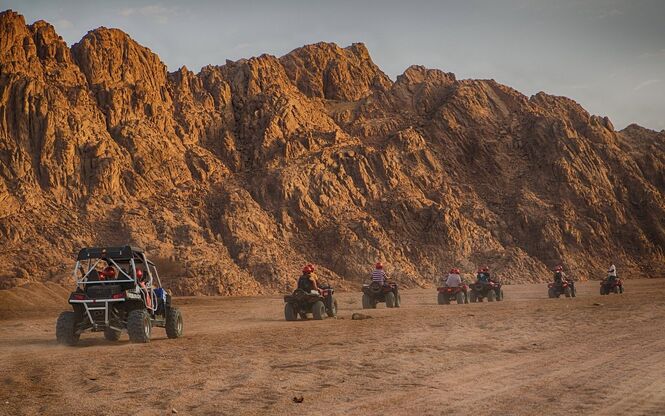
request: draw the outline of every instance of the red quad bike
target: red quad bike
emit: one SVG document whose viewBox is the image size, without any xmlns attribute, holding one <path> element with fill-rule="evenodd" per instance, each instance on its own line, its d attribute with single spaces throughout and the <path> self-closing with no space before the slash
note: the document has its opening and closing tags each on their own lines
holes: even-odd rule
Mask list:
<svg viewBox="0 0 665 416">
<path fill-rule="evenodd" d="M 548 283 L 548 298 L 559 298 L 562 294 L 566 297 L 576 297 L 576 290 L 573 281 L 563 281 L 561 282 L 552 282 Z"/>
<path fill-rule="evenodd" d="M 470 285 L 469 299 L 471 303 L 482 302 L 485 297 L 488 302 L 501 301 L 504 299 L 504 293 L 502 288 L 502 284 L 496 281 L 491 280 L 487 282 L 478 281 Z"/>
<path fill-rule="evenodd" d="M 301 289 L 297 289 L 290 295 L 284 296 L 285 305 L 284 310 L 285 319 L 288 321 L 296 321 L 299 315 L 304 321 L 308 318 L 307 314 L 311 314 L 315 320 L 321 320 L 327 317 L 337 317 L 337 301 L 334 297 L 334 289 L 328 285 L 320 285 L 320 292 L 313 291 L 309 293 Z"/>
<path fill-rule="evenodd" d="M 391 282 L 387 282 L 382 285 L 376 281 L 369 284 L 363 284 L 362 289 L 363 294 L 362 299 L 362 303 L 363 309 L 375 309 L 378 302 L 385 302 L 387 308 L 398 308 L 401 304 L 401 298 L 398 289 L 397 283 Z"/>
<path fill-rule="evenodd" d="M 468 285 L 464 284 L 464 285 L 457 287 L 448 287 L 446 286 L 437 288 L 438 294 L 438 305 L 445 305 L 450 304 L 451 300 L 455 300 L 457 304 L 468 304 L 469 302 Z"/>
<path fill-rule="evenodd" d="M 600 295 L 609 295 L 610 293 L 621 294 L 624 292 L 623 283 L 621 279 L 617 278 L 610 280 L 606 278 L 600 282 Z"/>
<path fill-rule="evenodd" d="M 71 293 L 68 301 L 74 311 L 63 311 L 56 321 L 56 338 L 59 343 L 73 346 L 79 341 L 81 333 L 87 331 L 104 333 L 104 337 L 110 341 L 118 341 L 123 331 L 128 333 L 130 342 L 145 343 L 150 341 L 153 326 L 164 327 L 168 338 L 180 338 L 183 332 L 183 319 L 179 310 L 172 305 L 170 296 L 162 286 L 156 267 L 152 262 L 147 259 L 142 249 L 130 246 L 101 248 L 97 247 L 80 249 L 74 271 L 74 278 L 77 282 L 77 289 Z M 97 270 L 105 265 L 102 271 Z"/>
</svg>

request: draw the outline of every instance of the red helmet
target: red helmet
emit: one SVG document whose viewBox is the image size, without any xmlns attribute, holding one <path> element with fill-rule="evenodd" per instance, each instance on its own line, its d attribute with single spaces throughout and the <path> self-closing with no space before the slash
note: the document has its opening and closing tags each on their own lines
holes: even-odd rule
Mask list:
<svg viewBox="0 0 665 416">
<path fill-rule="evenodd" d="M 306 274 L 311 273 L 310 267 L 309 265 L 305 265 L 302 270 L 302 273 Z"/>
<path fill-rule="evenodd" d="M 561 265 L 557 265 L 554 269 L 554 271 L 563 271 L 563 267 Z"/>
<path fill-rule="evenodd" d="M 114 279 L 116 276 L 116 271 L 114 267 L 112 266 L 106 266 L 101 273 L 104 277 L 111 279 Z"/>
<path fill-rule="evenodd" d="M 140 279 L 143 277 L 143 271 L 139 269 L 140 270 L 136 270 L 136 277 Z"/>
<path fill-rule="evenodd" d="M 452 268 L 450 271 L 451 274 L 459 274 L 460 272 L 461 271 L 457 268 Z"/>
<path fill-rule="evenodd" d="M 478 268 L 477 273 L 482 273 L 484 271 L 483 268 Z"/>
<path fill-rule="evenodd" d="M 383 269 L 383 266 L 381 262 L 377 262 L 375 265 L 375 268 L 378 269 Z"/>
<path fill-rule="evenodd" d="M 307 265 L 308 269 L 309 267 L 309 272 L 311 273 L 315 271 L 314 265 L 310 263 L 310 264 Z"/>
<path fill-rule="evenodd" d="M 482 268 L 482 271 L 485 272 L 489 272 L 489 268 L 486 266 Z"/>
</svg>

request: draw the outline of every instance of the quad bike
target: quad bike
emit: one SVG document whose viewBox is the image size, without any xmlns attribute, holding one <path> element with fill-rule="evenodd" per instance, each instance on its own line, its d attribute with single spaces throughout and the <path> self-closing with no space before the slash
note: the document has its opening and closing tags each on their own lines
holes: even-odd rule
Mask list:
<svg viewBox="0 0 665 416">
<path fill-rule="evenodd" d="M 559 298 L 562 294 L 566 297 L 576 297 L 576 290 L 574 282 L 565 280 L 558 282 L 552 282 L 548 283 L 548 298 Z"/>
<path fill-rule="evenodd" d="M 337 301 L 334 297 L 334 289 L 328 285 L 320 285 L 320 291 L 315 291 L 307 292 L 302 289 L 297 289 L 290 295 L 284 296 L 285 305 L 284 308 L 285 319 L 288 321 L 294 321 L 298 319 L 298 315 L 303 320 L 307 319 L 307 314 L 312 314 L 314 320 L 321 320 L 327 317 L 337 317 Z"/>
<path fill-rule="evenodd" d="M 77 289 L 71 293 L 68 301 L 74 310 L 62 312 L 57 319 L 56 328 L 57 342 L 68 345 L 74 345 L 79 341 L 81 333 L 86 331 L 103 332 L 106 339 L 110 341 L 118 341 L 123 331 L 128 333 L 131 342 L 146 343 L 150 341 L 153 326 L 164 327 L 168 338 L 180 338 L 183 332 L 183 319 L 179 310 L 172 305 L 170 296 L 162 286 L 157 270 L 154 264 L 146 258 L 143 250 L 133 246 L 84 248 L 80 250 L 74 270 L 74 278 L 77 282 Z M 106 264 L 102 271 L 97 270 Z"/>
<path fill-rule="evenodd" d="M 478 281 L 470 285 L 469 300 L 474 303 L 477 302 L 482 302 L 486 298 L 488 302 L 501 301 L 504 299 L 504 293 L 502 288 L 502 284 L 496 281 L 491 280 L 486 282 Z"/>
<path fill-rule="evenodd" d="M 437 288 L 438 295 L 437 298 L 439 305 L 444 305 L 450 304 L 451 300 L 455 300 L 457 304 L 468 304 L 469 300 L 468 285 L 464 284 L 462 286 L 454 287 L 449 287 L 445 286 Z"/>
<path fill-rule="evenodd" d="M 378 302 L 385 302 L 387 308 L 391 308 L 400 307 L 401 303 L 401 298 L 398 289 L 397 283 L 391 282 L 387 282 L 382 285 L 378 282 L 373 282 L 369 284 L 363 284 L 362 289 L 363 294 L 362 299 L 362 303 L 363 309 L 375 309 Z"/>
<path fill-rule="evenodd" d="M 609 295 L 610 293 L 621 294 L 624 292 L 623 281 L 618 278 L 611 279 L 606 278 L 600 282 L 600 295 Z"/>
</svg>

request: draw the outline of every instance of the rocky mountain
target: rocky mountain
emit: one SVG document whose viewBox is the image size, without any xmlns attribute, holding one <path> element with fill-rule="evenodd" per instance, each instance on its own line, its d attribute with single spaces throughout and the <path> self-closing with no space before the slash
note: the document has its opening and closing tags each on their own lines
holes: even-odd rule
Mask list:
<svg viewBox="0 0 665 416">
<path fill-rule="evenodd" d="M 608 118 L 591 115 L 573 100 L 541 93 L 529 97 L 492 80 L 458 80 L 453 74 L 413 65 L 393 82 L 373 63 L 363 43 L 345 47 L 324 43 L 305 46 L 279 58 L 267 55 L 206 67 L 196 74 L 184 67 L 170 74 L 157 55 L 121 31 L 102 27 L 89 32 L 82 40 L 69 48 L 51 25 L 41 20 L 30 25 L 14 11 L 0 13 L 0 285 L 8 287 L 31 281 L 68 282 L 75 252 L 82 246 L 132 243 L 145 247 L 161 266 L 162 274 L 177 293 L 238 295 L 287 291 L 305 262 L 315 263 L 323 279 L 350 289 L 366 277 L 376 259 L 385 262 L 388 273 L 407 286 L 427 285 L 453 265 L 471 273 L 478 265 L 489 265 L 506 281 L 536 281 L 549 278 L 548 268 L 560 263 L 577 278 L 601 277 L 609 261 L 615 261 L 624 275 L 648 276 L 665 258 L 665 132 L 658 133 L 633 125 L 617 133 Z"/>
</svg>

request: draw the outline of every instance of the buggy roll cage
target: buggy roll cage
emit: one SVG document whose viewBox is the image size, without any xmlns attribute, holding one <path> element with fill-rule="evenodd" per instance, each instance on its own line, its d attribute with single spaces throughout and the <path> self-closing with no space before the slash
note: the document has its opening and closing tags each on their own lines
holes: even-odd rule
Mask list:
<svg viewBox="0 0 665 416">
<path fill-rule="evenodd" d="M 78 286 L 83 286 L 91 284 L 110 283 L 132 283 L 135 289 L 141 291 L 145 297 L 156 298 L 154 291 L 153 285 L 156 281 L 158 289 L 162 287 L 161 281 L 158 273 L 155 264 L 147 259 L 142 249 L 130 246 L 125 246 L 121 247 L 103 247 L 84 248 L 80 250 L 74 267 L 73 274 Z M 111 281 L 89 281 L 88 279 L 90 274 L 97 266 L 101 261 L 105 261 L 109 265 L 113 265 L 118 271 L 118 277 Z M 137 264 L 144 265 L 144 277 L 142 281 L 145 285 L 142 288 L 137 278 L 136 279 Z M 130 268 L 127 272 L 117 263 L 129 263 Z M 157 308 L 156 302 L 152 302 L 152 309 L 154 312 Z M 83 266 L 83 262 L 87 263 L 87 272 Z M 82 277 L 79 279 L 77 275 L 80 270 Z M 125 279 L 120 280 L 121 276 Z"/>
</svg>

